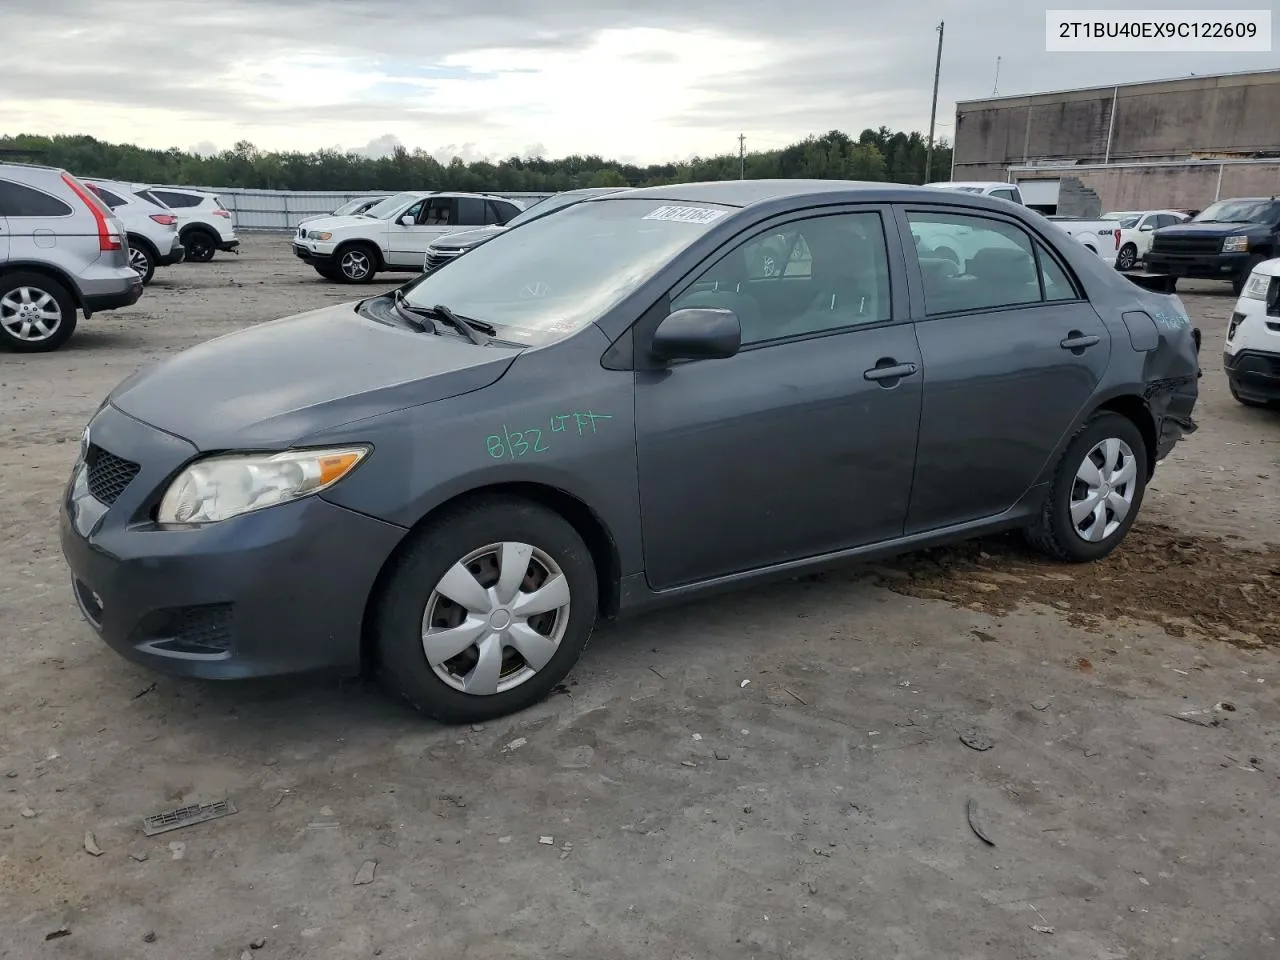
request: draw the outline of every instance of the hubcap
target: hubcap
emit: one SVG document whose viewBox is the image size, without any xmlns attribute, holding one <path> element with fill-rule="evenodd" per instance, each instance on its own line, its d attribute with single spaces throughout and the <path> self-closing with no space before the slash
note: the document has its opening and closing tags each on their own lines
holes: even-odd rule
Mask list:
<svg viewBox="0 0 1280 960">
<path fill-rule="evenodd" d="M 429 597 L 422 621 L 422 643 L 426 659 L 437 676 L 457 691 L 480 696 L 502 693 L 526 682 L 553 658 L 568 626 L 571 599 L 568 581 L 556 562 L 540 549 L 518 541 L 489 544 L 471 552 L 449 568 Z"/>
<path fill-rule="evenodd" d="M 130 255 L 130 263 L 134 270 L 141 275 L 145 277 L 149 264 L 149 259 L 143 251 L 137 248 L 132 248 Z"/>
<path fill-rule="evenodd" d="M 27 342 L 38 342 L 48 339 L 56 333 L 62 322 L 62 311 L 55 298 L 44 290 L 28 286 L 21 286 L 7 293 L 0 300 L 0 325 L 16 339 Z"/>
<path fill-rule="evenodd" d="M 344 255 L 341 262 L 343 273 L 352 280 L 362 280 L 368 273 L 370 269 L 370 263 L 367 255 L 359 251 L 350 251 Z"/>
<path fill-rule="evenodd" d="M 1137 464 L 1131 449 L 1122 439 L 1108 438 L 1095 445 L 1086 456 L 1076 472 L 1071 492 L 1070 511 L 1072 526 L 1080 538 L 1092 544 L 1104 541 L 1118 530 L 1130 512 L 1137 487 Z"/>
</svg>

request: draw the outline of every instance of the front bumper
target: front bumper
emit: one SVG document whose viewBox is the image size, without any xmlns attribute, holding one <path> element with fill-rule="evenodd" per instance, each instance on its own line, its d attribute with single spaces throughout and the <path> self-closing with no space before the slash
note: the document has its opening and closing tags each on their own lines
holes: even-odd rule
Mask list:
<svg viewBox="0 0 1280 960">
<path fill-rule="evenodd" d="M 133 305 L 141 298 L 144 289 L 140 277 L 135 276 L 134 280 L 129 281 L 127 288 L 118 292 L 99 294 L 86 294 L 82 296 L 81 306 L 83 314 L 87 318 L 98 312 L 108 311 Z"/>
<path fill-rule="evenodd" d="M 294 240 L 291 245 L 295 256 L 322 271 L 330 268 L 333 263 L 333 255 L 331 250 L 325 251 L 309 247 Z"/>
<path fill-rule="evenodd" d="M 1224 352 L 1224 370 L 1235 393 L 1246 399 L 1261 402 L 1280 402 L 1280 354 L 1251 349 L 1243 349 L 1234 354 Z"/>
<path fill-rule="evenodd" d="M 1161 252 L 1149 252 L 1144 261 L 1146 269 L 1150 272 L 1192 279 L 1212 279 L 1231 280 L 1241 274 L 1251 257 L 1251 253 L 1184 254 Z"/>
<path fill-rule="evenodd" d="M 71 571 L 73 595 L 85 618 L 110 647 L 131 661 L 173 675 L 213 679 L 245 678 L 324 671 L 357 672 L 360 664 L 361 634 L 365 608 L 379 570 L 406 531 L 313 496 L 200 528 L 165 528 L 149 518 L 173 473 L 198 453 L 193 446 L 107 406 L 90 425 L 89 463 L 78 461 L 63 499 L 60 520 L 61 547 Z"/>
</svg>

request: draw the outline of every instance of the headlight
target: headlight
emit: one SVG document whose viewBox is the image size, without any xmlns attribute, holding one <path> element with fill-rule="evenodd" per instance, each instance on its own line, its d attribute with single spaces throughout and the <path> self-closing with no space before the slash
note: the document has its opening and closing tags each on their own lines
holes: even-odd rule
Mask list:
<svg viewBox="0 0 1280 960">
<path fill-rule="evenodd" d="M 332 237 L 332 233 L 327 231 L 313 231 L 309 233 L 309 238 L 313 240 L 326 241 L 330 240 Z"/>
<path fill-rule="evenodd" d="M 1244 297 L 1261 300 L 1265 300 L 1272 277 L 1255 271 L 1251 274 L 1240 294 Z"/>
<path fill-rule="evenodd" d="M 1234 237 L 1228 237 L 1224 239 L 1222 248 L 1223 252 L 1247 252 L 1248 248 L 1249 240 L 1248 236 L 1236 236 Z"/>
<path fill-rule="evenodd" d="M 326 489 L 346 476 L 369 452 L 369 447 L 348 447 L 334 449 L 289 451 L 277 454 L 214 456 L 195 462 L 180 473 L 169 486 L 161 502 L 157 517 L 160 523 L 198 524 L 218 522 L 241 514 L 297 499 Z"/>
</svg>

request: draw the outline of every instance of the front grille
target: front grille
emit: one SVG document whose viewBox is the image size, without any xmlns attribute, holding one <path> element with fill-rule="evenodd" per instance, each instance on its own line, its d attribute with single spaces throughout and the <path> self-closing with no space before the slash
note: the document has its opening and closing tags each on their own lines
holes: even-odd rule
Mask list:
<svg viewBox="0 0 1280 960">
<path fill-rule="evenodd" d="M 425 272 L 431 272 L 458 257 L 464 251 L 458 250 L 432 250 L 428 252 L 425 262 Z"/>
<path fill-rule="evenodd" d="M 168 636 L 150 645 L 158 650 L 191 655 L 214 656 L 224 654 L 230 649 L 232 637 L 231 625 L 233 605 L 228 602 L 179 608 L 171 611 L 164 632 Z"/>
<path fill-rule="evenodd" d="M 1152 253 L 1190 256 L 1219 254 L 1222 250 L 1223 241 L 1221 237 L 1185 237 L 1181 236 L 1163 237 L 1157 235 L 1153 240 Z"/>
<path fill-rule="evenodd" d="M 140 468 L 138 464 L 115 455 L 91 443 L 86 454 L 87 478 L 88 489 L 92 496 L 107 506 L 113 505 L 137 474 Z"/>
</svg>

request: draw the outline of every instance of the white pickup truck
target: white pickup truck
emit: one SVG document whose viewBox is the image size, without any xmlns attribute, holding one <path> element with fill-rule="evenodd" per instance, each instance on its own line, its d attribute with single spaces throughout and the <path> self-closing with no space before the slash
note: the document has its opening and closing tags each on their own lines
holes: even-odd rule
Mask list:
<svg viewBox="0 0 1280 960">
<path fill-rule="evenodd" d="M 1172 210 L 1155 210 L 1151 211 L 1118 211 L 1103 213 L 1103 219 L 1117 221 L 1120 229 L 1119 245 L 1117 249 L 1116 268 L 1122 270 L 1130 270 L 1143 260 L 1151 248 L 1153 234 L 1156 229 L 1185 222 L 1190 218 L 1186 213 Z"/>
<path fill-rule="evenodd" d="M 1063 216 L 1051 215 L 1046 218 L 1102 258 L 1112 262 L 1116 259 L 1119 248 L 1120 228 L 1116 221 L 1107 219 L 1089 220 Z"/>
</svg>

